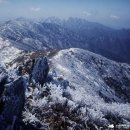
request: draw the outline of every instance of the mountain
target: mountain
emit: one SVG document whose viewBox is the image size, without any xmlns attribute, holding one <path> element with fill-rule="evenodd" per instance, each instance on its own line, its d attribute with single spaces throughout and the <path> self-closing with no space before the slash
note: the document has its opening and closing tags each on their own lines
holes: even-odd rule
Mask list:
<svg viewBox="0 0 130 130">
<path fill-rule="evenodd" d="M 88 44 L 87 49 L 95 53 L 101 54 L 102 55 L 110 59 L 112 59 L 118 61 L 124 62 L 128 61 L 129 63 L 129 55 L 130 49 L 129 51 L 130 45 L 130 30 L 128 29 L 124 29 L 116 30 L 105 26 L 98 23 L 93 22 L 89 22 L 85 20 L 77 18 L 69 18 L 68 20 L 64 22 L 64 26 L 72 31 L 77 33 L 80 37 L 83 37 L 84 44 Z"/>
<path fill-rule="evenodd" d="M 49 48 L 54 49 L 61 49 L 70 48 L 74 47 L 83 49 L 88 50 L 106 57 L 108 58 L 116 61 L 130 63 L 130 57 L 129 59 L 130 51 L 130 30 L 128 29 L 122 29 L 118 30 L 110 28 L 100 24 L 92 22 L 88 22 L 87 20 L 76 18 L 70 18 L 66 20 L 61 20 L 55 17 L 51 17 L 43 20 L 30 20 L 23 18 L 19 18 L 12 20 L 7 21 L 1 24 L 0 27 L 0 37 L 1 37 L 6 40 L 9 40 L 12 45 L 18 48 L 25 50 L 34 50 L 32 51 L 47 49 Z"/>
<path fill-rule="evenodd" d="M 5 63 L 10 62 L 18 56 L 20 56 L 22 51 L 22 50 L 17 49 L 17 48 L 12 46 L 10 42 L 7 40 L 3 40 L 5 39 L 0 38 L 0 63 L 3 62 Z"/>
<path fill-rule="evenodd" d="M 4 24 L 0 26 L 1 30 L 0 34 L 2 38 L 8 39 L 11 41 L 12 45 L 16 46 L 18 48 L 25 50 L 41 50 L 49 48 L 65 48 L 75 46 L 73 45 L 78 44 L 77 38 L 78 36 L 74 33 L 54 23 L 35 22 L 22 18 L 11 21 L 8 21 Z"/>
<path fill-rule="evenodd" d="M 127 130 L 129 129 L 130 117 L 130 65 L 123 63 L 118 63 L 114 61 L 108 59 L 100 55 L 92 53 L 92 52 L 77 48 L 69 48 L 71 49 L 55 50 L 51 50 L 32 52 L 22 52 L 22 55 L 16 56 L 11 65 L 9 62 L 4 65 L 0 64 L 0 129 L 3 130 L 7 129 L 18 130 L 51 130 L 49 129 L 56 130 L 62 129 L 65 130 L 97 130 L 101 129 L 108 130 L 111 126 L 119 129 L 120 130 L 124 129 L 124 123 Z"/>
<path fill-rule="evenodd" d="M 53 68 L 56 71 L 58 75 L 62 74 L 64 78 L 69 80 L 68 81 L 80 92 L 81 92 L 80 97 L 83 93 L 87 93 L 87 96 L 91 96 L 93 100 L 95 98 L 94 97 L 101 101 L 103 97 L 105 102 L 130 102 L 130 77 L 129 79 L 130 71 L 130 66 L 126 64 L 123 64 L 115 62 L 111 60 L 109 60 L 101 56 L 85 50 L 79 49 L 75 49 L 71 48 L 71 49 L 62 50 L 57 53 L 51 60 Z M 82 97 L 85 102 L 85 98 L 87 101 L 87 97 Z M 78 100 L 78 96 L 73 99 Z M 73 95 L 76 96 L 78 95 Z"/>
<path fill-rule="evenodd" d="M 76 18 L 70 18 L 66 20 L 61 20 L 55 17 L 51 17 L 43 20 L 31 20 L 23 18 L 19 18 L 0 23 L 0 130 L 77 130 L 100 130 L 117 129 L 121 130 L 126 129 L 126 130 L 130 129 L 129 125 L 130 123 L 130 64 L 129 66 L 130 61 L 129 57 L 130 53 L 130 30 L 126 29 L 116 30 L 97 23 L 87 21 L 87 20 Z"/>
</svg>

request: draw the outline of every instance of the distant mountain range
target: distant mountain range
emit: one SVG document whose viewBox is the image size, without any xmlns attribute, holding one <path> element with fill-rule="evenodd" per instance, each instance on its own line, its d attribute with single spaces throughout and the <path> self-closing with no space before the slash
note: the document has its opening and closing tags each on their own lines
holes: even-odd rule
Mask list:
<svg viewBox="0 0 130 130">
<path fill-rule="evenodd" d="M 0 37 L 5 40 L 9 40 L 10 44 L 20 49 L 27 50 L 31 50 L 35 51 L 40 50 L 51 48 L 61 49 L 70 48 L 72 47 L 79 48 L 91 51 L 95 53 L 100 54 L 108 58 L 116 61 L 130 63 L 130 29 L 122 29 L 118 30 L 107 27 L 98 23 L 92 22 L 88 22 L 88 21 L 84 19 L 74 18 L 70 18 L 66 20 L 62 20 L 54 17 L 52 17 L 42 20 L 30 20 L 23 18 L 19 18 L 12 20 L 10 20 L 0 24 Z"/>
</svg>

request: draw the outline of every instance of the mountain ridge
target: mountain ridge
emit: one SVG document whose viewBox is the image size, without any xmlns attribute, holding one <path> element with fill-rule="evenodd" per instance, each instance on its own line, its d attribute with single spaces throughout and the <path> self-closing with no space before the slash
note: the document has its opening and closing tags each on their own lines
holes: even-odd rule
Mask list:
<svg viewBox="0 0 130 130">
<path fill-rule="evenodd" d="M 44 20 L 34 21 L 22 18 L 21 18 L 6 22 L 0 26 L 1 31 L 0 34 L 2 38 L 10 40 L 12 45 L 13 45 L 20 48 L 20 49 L 31 50 L 40 50 L 49 48 L 56 49 L 60 49 L 71 48 L 73 47 L 85 49 L 104 56 L 110 59 L 117 60 L 115 61 L 130 63 L 129 55 L 130 49 L 130 31 L 125 29 L 118 30 L 110 28 L 100 24 L 92 22 L 89 22 L 85 20 L 76 18 L 71 18 L 67 20 L 62 20 L 64 21 L 54 18 L 49 18 Z"/>
<path fill-rule="evenodd" d="M 118 63 L 114 61 L 108 59 L 100 55 L 82 49 L 76 48 L 69 48 L 71 49 L 55 50 L 56 51 L 51 50 L 40 52 L 23 52 L 23 55 L 19 55 L 19 61 L 16 54 L 16 61 L 11 64 L 0 65 L 0 102 L 1 106 L 0 113 L 0 122 L 0 129 L 5 130 L 6 128 L 16 130 L 33 130 L 31 129 L 40 130 L 59 129 L 68 130 L 72 129 L 89 130 L 97 130 L 101 128 L 101 127 L 105 130 L 109 129 L 109 126 L 114 124 L 116 128 L 120 124 L 126 125 L 129 130 L 130 116 L 130 65 L 123 63 Z M 121 130 L 124 128 L 120 127 L 119 130 Z"/>
</svg>

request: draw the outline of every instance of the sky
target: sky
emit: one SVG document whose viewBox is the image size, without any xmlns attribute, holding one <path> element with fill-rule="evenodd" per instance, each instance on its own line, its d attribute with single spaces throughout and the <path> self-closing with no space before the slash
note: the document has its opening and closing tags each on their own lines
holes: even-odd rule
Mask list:
<svg viewBox="0 0 130 130">
<path fill-rule="evenodd" d="M 47 17 L 54 16 L 62 18 L 75 17 L 83 18 L 89 21 L 97 22 L 114 28 L 130 28 L 130 0 L 0 0 L 0 21 L 19 17 L 36 18 L 43 18 Z"/>
</svg>

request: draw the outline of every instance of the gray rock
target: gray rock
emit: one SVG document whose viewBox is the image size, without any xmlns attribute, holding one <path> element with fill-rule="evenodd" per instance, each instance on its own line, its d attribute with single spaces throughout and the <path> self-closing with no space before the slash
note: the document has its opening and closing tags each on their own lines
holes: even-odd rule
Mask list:
<svg viewBox="0 0 130 130">
<path fill-rule="evenodd" d="M 49 70 L 49 67 L 48 62 L 46 57 L 42 57 L 44 58 L 40 58 L 35 61 L 34 66 L 32 72 L 32 79 L 34 79 L 36 83 L 38 83 L 42 85 L 44 84 L 47 78 Z"/>
<path fill-rule="evenodd" d="M 2 94 L 4 90 L 4 86 L 6 82 L 8 77 L 5 73 L 1 73 L 0 76 L 0 97 L 1 95 Z"/>
<path fill-rule="evenodd" d="M 19 118 L 22 112 L 24 106 L 25 100 L 25 91 L 26 83 L 24 78 L 22 77 L 20 77 L 14 81 L 10 83 L 5 86 L 5 89 L 3 97 L 3 110 L 0 116 L 3 118 L 0 118 L 0 122 L 2 122 L 0 126 L 0 129 L 3 130 L 7 129 L 8 126 L 8 129 L 13 129 L 13 127 L 17 118 Z"/>
</svg>

